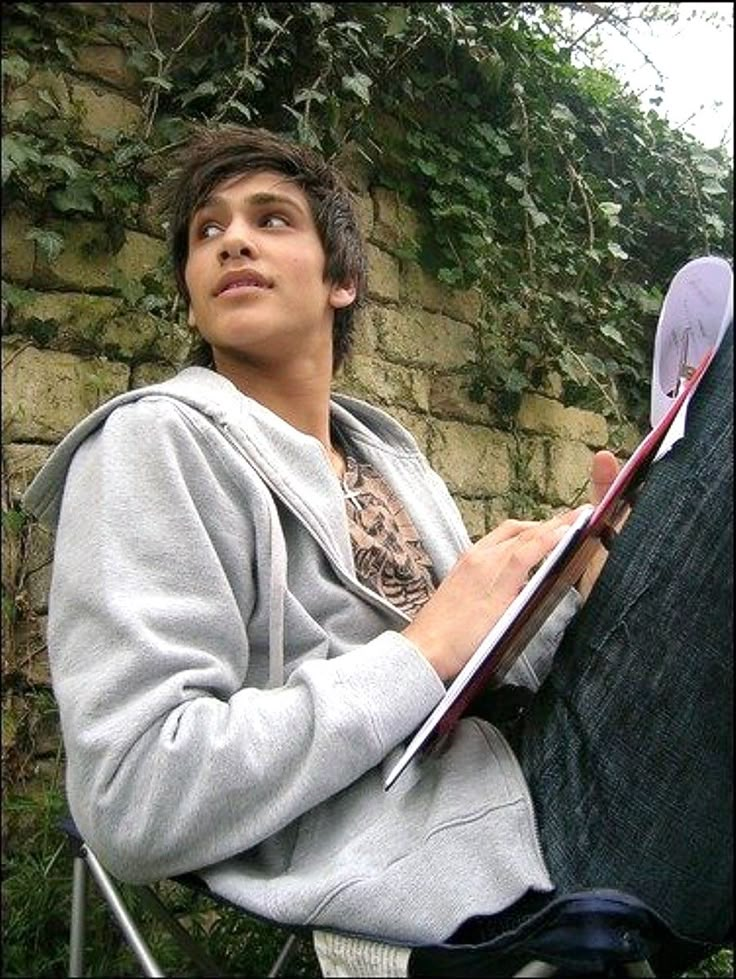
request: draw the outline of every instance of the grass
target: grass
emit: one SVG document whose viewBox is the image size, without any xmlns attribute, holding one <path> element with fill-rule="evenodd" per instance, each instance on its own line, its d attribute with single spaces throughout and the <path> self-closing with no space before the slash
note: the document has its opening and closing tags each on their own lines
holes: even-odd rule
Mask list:
<svg viewBox="0 0 736 979">
<path fill-rule="evenodd" d="M 68 975 L 68 936 L 71 889 L 71 852 L 56 823 L 66 810 L 58 782 L 33 798 L 10 793 L 4 805 L 3 930 L 3 977 L 52 977 Z M 286 932 L 254 921 L 232 909 L 214 905 L 212 901 L 172 882 L 162 884 L 161 898 L 217 963 L 229 963 L 228 969 L 216 972 L 220 976 L 254 977 L 267 975 L 284 941 Z M 88 974 L 100 976 L 141 976 L 141 972 L 94 886 L 90 884 L 85 962 Z M 200 974 L 162 927 L 143 909 L 136 889 L 120 885 L 121 892 L 136 920 L 151 923 L 143 930 L 165 974 L 185 977 Z M 320 970 L 308 936 L 300 939 L 289 961 L 288 975 L 294 977 L 320 977 Z M 691 977 L 733 976 L 733 950 L 723 950 L 684 975 Z"/>
</svg>

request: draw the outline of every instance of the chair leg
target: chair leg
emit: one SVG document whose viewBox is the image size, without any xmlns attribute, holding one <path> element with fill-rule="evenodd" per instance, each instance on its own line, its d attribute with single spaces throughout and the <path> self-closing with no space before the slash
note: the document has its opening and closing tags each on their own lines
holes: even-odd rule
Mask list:
<svg viewBox="0 0 736 979">
<path fill-rule="evenodd" d="M 84 976 L 84 951 L 86 924 L 86 911 L 87 867 L 84 858 L 76 855 L 73 859 L 73 882 L 70 933 L 69 976 L 77 979 Z"/>
<path fill-rule="evenodd" d="M 297 934 L 290 934 L 286 940 L 274 964 L 268 974 L 268 979 L 273 979 L 273 977 L 277 977 L 281 974 L 281 970 L 285 965 L 289 958 L 293 950 L 294 945 L 297 940 Z"/>
<path fill-rule="evenodd" d="M 646 979 L 650 979 L 650 977 L 655 977 L 655 974 L 647 960 L 642 960 L 638 962 L 626 963 L 624 968 L 628 976 L 633 977 L 646 977 Z"/>
<path fill-rule="evenodd" d="M 147 977 L 164 977 L 165 975 L 159 966 L 123 903 L 117 891 L 108 875 L 95 856 L 86 845 L 82 845 L 80 850 L 95 881 L 120 927 L 126 940 Z"/>
<path fill-rule="evenodd" d="M 558 973 L 558 967 L 546 962 L 539 960 L 534 960 L 522 967 L 518 972 L 514 973 L 514 979 L 517 977 L 531 977 L 531 979 L 545 979 Z"/>
<path fill-rule="evenodd" d="M 162 923 L 195 965 L 202 970 L 202 975 L 209 976 L 223 975 L 221 967 L 202 949 L 161 900 L 152 888 L 144 886 L 138 892 L 144 904 Z"/>
</svg>

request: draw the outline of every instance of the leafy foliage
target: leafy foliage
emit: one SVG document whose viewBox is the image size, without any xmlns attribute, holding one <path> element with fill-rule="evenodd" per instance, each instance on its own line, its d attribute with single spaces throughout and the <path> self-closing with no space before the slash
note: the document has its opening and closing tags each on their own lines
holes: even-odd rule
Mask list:
<svg viewBox="0 0 736 979">
<path fill-rule="evenodd" d="M 39 60 L 57 72 L 75 73 L 80 44 L 123 44 L 140 89 L 146 121 L 136 136 L 119 136 L 111 152 L 103 154 L 85 143 L 73 112 L 58 116 L 58 93 L 42 88 L 36 105 L 12 126 L 3 146 L 3 177 L 9 202 L 20 198 L 37 213 L 33 236 L 49 260 L 60 253 L 64 241 L 44 227 L 51 216 L 100 218 L 105 224 L 113 251 L 146 207 L 151 179 L 165 167 L 166 151 L 183 140 L 191 120 L 263 125 L 292 135 L 334 156 L 351 141 L 366 158 L 376 181 L 397 189 L 426 218 L 420 242 L 408 243 L 398 255 L 417 256 L 440 280 L 457 287 L 478 286 L 485 298 L 481 359 L 472 372 L 470 389 L 478 399 L 495 389 L 512 409 L 521 393 L 553 370 L 561 374 L 568 400 L 620 417 L 643 421 L 651 339 L 662 290 L 679 265 L 695 254 L 732 252 L 730 165 L 722 149 L 709 150 L 647 110 L 609 72 L 571 64 L 572 43 L 562 44 L 559 5 L 530 4 L 202 3 L 190 6 L 171 4 L 165 24 L 152 14 L 145 25 L 130 18 L 120 4 L 113 19 L 91 17 L 74 5 L 7 5 L 3 70 L 9 90 L 24 84 Z M 170 316 L 165 286 L 158 283 L 148 304 Z M 672 5 L 655 5 L 649 16 L 676 18 Z M 614 4 L 620 23 L 630 4 Z"/>
</svg>

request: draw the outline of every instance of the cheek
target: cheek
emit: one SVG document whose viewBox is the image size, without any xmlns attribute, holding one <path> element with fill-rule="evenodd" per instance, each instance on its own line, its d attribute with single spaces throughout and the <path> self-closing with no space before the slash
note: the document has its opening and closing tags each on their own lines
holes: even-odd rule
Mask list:
<svg viewBox="0 0 736 979">
<path fill-rule="evenodd" d="M 184 269 L 184 279 L 190 299 L 190 303 L 195 303 L 199 296 L 198 282 L 199 278 L 198 274 L 197 263 L 190 258 L 187 262 Z"/>
</svg>

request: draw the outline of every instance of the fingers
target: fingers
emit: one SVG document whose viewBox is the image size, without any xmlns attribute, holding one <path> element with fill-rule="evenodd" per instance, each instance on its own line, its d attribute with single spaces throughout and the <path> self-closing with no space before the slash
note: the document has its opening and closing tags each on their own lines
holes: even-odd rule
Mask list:
<svg viewBox="0 0 736 979">
<path fill-rule="evenodd" d="M 510 540 L 535 529 L 552 528 L 572 524 L 583 508 L 579 507 L 572 510 L 565 511 L 545 521 L 522 521 L 509 519 L 505 521 L 479 541 L 478 544 L 484 544 L 495 545 Z"/>
</svg>

